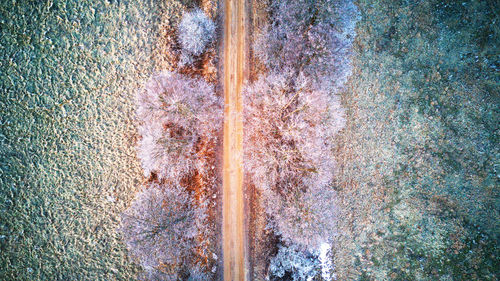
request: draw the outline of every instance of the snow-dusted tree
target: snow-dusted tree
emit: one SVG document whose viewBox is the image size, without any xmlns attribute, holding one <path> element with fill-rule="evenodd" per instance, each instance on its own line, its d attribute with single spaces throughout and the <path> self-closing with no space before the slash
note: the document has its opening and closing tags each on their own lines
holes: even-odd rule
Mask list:
<svg viewBox="0 0 500 281">
<path fill-rule="evenodd" d="M 202 79 L 191 79 L 176 73 L 165 72 L 154 76 L 137 95 L 137 115 L 140 121 L 139 132 L 142 137 L 138 146 L 138 155 L 141 160 L 145 175 L 149 176 L 152 172 L 157 174 L 160 179 L 166 178 L 180 180 L 182 176 L 194 170 L 200 163 L 199 159 L 205 157 L 209 152 L 198 153 L 202 146 L 206 149 L 214 146 L 203 146 L 208 142 L 215 142 L 217 137 L 217 131 L 221 129 L 223 116 L 221 100 L 215 95 L 213 88 Z"/>
<path fill-rule="evenodd" d="M 303 248 L 315 248 L 325 239 L 329 239 L 334 231 L 334 192 L 329 186 L 334 170 L 335 164 L 332 152 L 333 137 L 344 125 L 343 111 L 338 98 L 318 89 L 304 76 L 288 72 L 263 76 L 245 89 L 244 93 L 245 157 L 245 168 L 254 183 L 263 193 L 266 212 L 274 218 L 272 225 L 285 241 L 297 244 Z"/>
<path fill-rule="evenodd" d="M 214 37 L 215 29 L 215 23 L 200 9 L 196 9 L 192 11 L 185 13 L 178 27 L 178 36 L 179 42 L 182 48 L 181 59 L 181 65 L 192 63 L 193 57 L 201 55 L 207 46 L 207 45 L 211 43 Z"/>
<path fill-rule="evenodd" d="M 319 276 L 321 268 L 317 255 L 306 251 L 302 251 L 293 246 L 289 246 L 289 247 L 280 244 L 278 253 L 271 260 L 269 268 L 269 277 L 273 280 L 289 280 L 300 281 L 313 280 L 314 277 Z"/>
<path fill-rule="evenodd" d="M 351 71 L 349 58 L 351 46 L 355 35 L 354 27 L 359 17 L 358 9 L 351 0 L 273 0 L 270 7 L 272 19 L 270 24 L 254 44 L 255 54 L 270 70 L 279 71 L 286 69 L 293 69 L 298 72 L 303 72 L 312 78 L 335 89 L 342 87 Z"/>
<path fill-rule="evenodd" d="M 336 234 L 336 199 L 334 190 L 330 187 L 311 184 L 307 187 L 301 186 L 300 189 L 307 190 L 306 192 L 299 190 L 280 196 L 269 190 L 263 190 L 265 210 L 273 219 L 270 224 L 283 241 L 294 244 L 299 248 L 303 250 L 308 250 L 319 249 L 321 244 L 329 241 Z"/>
<path fill-rule="evenodd" d="M 129 208 L 123 213 L 121 230 L 131 256 L 138 260 L 144 269 L 145 279 L 176 280 L 178 276 L 178 265 L 183 265 L 190 256 L 195 245 L 194 239 L 198 232 L 198 228 L 194 221 L 197 216 L 203 216 L 203 212 L 195 206 L 186 191 L 177 185 L 163 186 L 156 184 L 151 184 L 139 192 Z"/>
<path fill-rule="evenodd" d="M 332 138 L 344 125 L 343 111 L 338 97 L 329 95 L 322 90 L 314 89 L 312 84 L 302 75 L 292 82 L 288 77 L 292 74 L 285 73 L 265 75 L 243 90 L 244 100 L 245 150 L 246 168 L 252 176 L 255 184 L 265 189 L 271 189 L 280 193 L 290 190 L 295 190 L 294 186 L 307 186 L 313 184 L 324 186 L 330 182 L 334 166 L 334 161 L 331 151 Z M 301 182 L 289 182 L 296 179 Z"/>
<path fill-rule="evenodd" d="M 332 152 L 333 137 L 344 125 L 343 111 L 336 93 L 342 88 L 351 71 L 350 54 L 355 32 L 354 27 L 360 16 L 352 0 L 272 0 L 270 6 L 271 22 L 254 44 L 255 56 L 265 64 L 270 72 L 247 87 L 244 94 L 245 100 L 245 167 L 253 182 L 262 191 L 266 211 L 272 219 L 270 223 L 286 243 L 295 245 L 301 249 L 316 249 L 335 233 L 335 194 L 330 185 L 335 167 Z"/>
<path fill-rule="evenodd" d="M 187 280 L 188 281 L 204 281 L 210 280 L 214 279 L 210 277 L 207 273 L 200 269 L 200 267 L 193 267 L 189 268 L 189 276 Z"/>
</svg>

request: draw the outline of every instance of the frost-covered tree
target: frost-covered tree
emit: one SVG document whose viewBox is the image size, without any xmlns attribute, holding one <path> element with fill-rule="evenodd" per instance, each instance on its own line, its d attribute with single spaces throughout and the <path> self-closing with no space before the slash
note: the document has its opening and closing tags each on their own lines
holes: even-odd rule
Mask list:
<svg viewBox="0 0 500 281">
<path fill-rule="evenodd" d="M 272 17 L 271 22 L 255 43 L 254 47 L 256 56 L 270 69 L 276 71 L 287 69 L 303 72 L 309 76 L 335 89 L 341 88 L 351 71 L 349 59 L 351 46 L 355 36 L 354 28 L 359 16 L 357 8 L 351 0 L 275 0 L 271 2 L 270 10 Z"/>
<path fill-rule="evenodd" d="M 312 184 L 304 188 L 306 192 L 299 190 L 280 196 L 269 190 L 263 190 L 265 210 L 273 219 L 270 224 L 283 241 L 296 245 L 299 248 L 304 250 L 311 249 L 319 249 L 320 245 L 328 241 L 335 235 L 336 227 L 336 199 L 334 190 L 331 187 Z"/>
<path fill-rule="evenodd" d="M 200 9 L 196 9 L 192 11 L 185 13 L 178 27 L 178 36 L 179 42 L 182 48 L 181 59 L 181 65 L 192 63 L 193 57 L 201 55 L 207 46 L 207 45 L 211 43 L 214 37 L 215 31 L 215 23 Z"/>
<path fill-rule="evenodd" d="M 270 23 L 254 44 L 255 56 L 266 65 L 269 72 L 248 86 L 244 92 L 245 152 L 245 168 L 256 187 L 261 190 L 265 209 L 271 220 L 270 224 L 283 241 L 304 250 L 317 248 L 335 233 L 335 193 L 330 186 L 335 166 L 332 153 L 333 136 L 344 126 L 343 111 L 337 93 L 343 87 L 348 76 L 351 72 L 350 53 L 355 34 L 354 27 L 360 16 L 352 0 L 272 0 L 270 6 Z"/>
<path fill-rule="evenodd" d="M 293 246 L 289 246 L 289 247 L 280 244 L 278 253 L 271 260 L 269 268 L 269 277 L 273 280 L 287 280 L 302 281 L 311 280 L 320 274 L 321 270 L 321 265 L 318 258 L 315 254 L 300 250 Z"/>
<path fill-rule="evenodd" d="M 277 254 L 271 259 L 268 272 L 270 280 L 319 280 L 317 279 L 320 275 L 322 280 L 331 280 L 336 277 L 332 275 L 333 265 L 331 261 L 330 253 L 331 249 L 330 245 L 326 243 L 322 243 L 319 249 L 312 251 L 300 249 L 294 245 L 287 246 L 285 243 L 278 246 L 279 249 Z"/>
<path fill-rule="evenodd" d="M 137 95 L 137 115 L 140 122 L 139 132 L 142 137 L 138 145 L 138 155 L 141 160 L 145 175 L 148 176 L 152 173 L 156 173 L 161 180 L 165 178 L 179 180 L 182 176 L 192 171 L 203 162 L 197 161 L 209 154 L 206 150 L 200 153 L 201 147 L 208 142 L 216 142 L 217 132 L 222 127 L 222 102 L 215 94 L 213 88 L 203 80 L 189 78 L 176 73 L 165 72 L 154 76 Z"/>
<path fill-rule="evenodd" d="M 331 244 L 327 243 L 322 243 L 319 248 L 318 253 L 318 258 L 320 263 L 321 269 L 321 275 L 323 280 L 336 280 L 336 276 L 333 272 L 334 268 L 332 260 L 332 249 Z"/>
<path fill-rule="evenodd" d="M 179 274 L 177 265 L 183 265 L 191 254 L 196 244 L 194 239 L 198 232 L 198 227 L 195 222 L 196 217 L 203 216 L 203 212 L 193 204 L 192 200 L 184 189 L 176 185 L 166 186 L 161 186 L 157 184 L 150 184 L 138 193 L 131 205 L 123 214 L 121 231 L 131 256 L 138 260 L 145 271 L 145 279 L 152 280 L 176 280 Z"/>
<path fill-rule="evenodd" d="M 331 179 L 335 163 L 330 150 L 334 135 L 344 126 L 343 112 L 338 97 L 329 95 L 325 92 L 314 88 L 307 78 L 301 75 L 291 84 L 288 73 L 272 74 L 262 77 L 247 87 L 244 91 L 245 158 L 246 168 L 252 176 L 255 184 L 265 189 L 271 189 L 279 193 L 297 189 L 293 186 L 306 186 L 311 184 L 326 185 Z M 296 179 L 300 182 L 290 182 Z"/>
<path fill-rule="evenodd" d="M 317 247 L 324 239 L 328 239 L 334 232 L 335 211 L 334 192 L 329 185 L 332 179 L 335 163 L 332 152 L 333 137 L 344 125 L 343 111 L 337 97 L 315 87 L 313 83 L 303 75 L 296 76 L 291 72 L 263 76 L 245 89 L 244 93 L 245 157 L 245 172 L 250 175 L 253 182 L 262 192 L 266 211 L 273 219 L 272 224 L 285 241 L 295 243 L 304 249 Z"/>
<path fill-rule="evenodd" d="M 218 133 L 222 124 L 222 102 L 215 94 L 213 88 L 203 80 L 189 78 L 176 73 L 164 72 L 153 76 L 138 93 L 136 97 L 140 139 L 138 143 L 138 154 L 147 177 L 153 174 L 158 176 L 149 178 L 149 184 L 138 193 L 132 204 L 123 214 L 121 231 L 131 256 L 137 260 L 144 269 L 142 278 L 146 280 L 207 280 L 208 272 L 205 264 L 199 262 L 199 249 L 203 249 L 205 241 L 199 238 L 210 236 L 212 230 L 207 223 L 207 202 L 194 201 L 193 195 L 187 193 L 192 187 L 188 182 L 197 174 L 200 182 L 214 184 L 214 175 L 206 172 L 213 161 L 214 149 Z"/>
</svg>

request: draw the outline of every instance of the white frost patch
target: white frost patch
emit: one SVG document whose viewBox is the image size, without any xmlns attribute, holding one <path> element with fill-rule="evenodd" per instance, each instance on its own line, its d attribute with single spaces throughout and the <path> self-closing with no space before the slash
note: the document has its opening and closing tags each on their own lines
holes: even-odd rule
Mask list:
<svg viewBox="0 0 500 281">
<path fill-rule="evenodd" d="M 322 276 L 323 280 L 332 280 L 332 276 L 333 266 L 332 262 L 330 258 L 331 245 L 325 242 L 320 245 L 319 252 L 319 257 L 321 268 Z"/>
</svg>

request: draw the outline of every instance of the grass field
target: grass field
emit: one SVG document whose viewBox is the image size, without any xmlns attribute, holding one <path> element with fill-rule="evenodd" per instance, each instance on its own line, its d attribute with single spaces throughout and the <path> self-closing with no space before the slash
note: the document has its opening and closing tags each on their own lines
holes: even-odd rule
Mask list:
<svg viewBox="0 0 500 281">
<path fill-rule="evenodd" d="M 0 106 L 2 111 L 0 121 L 0 280 L 98 280 L 133 279 L 138 268 L 128 260 L 124 246 L 115 230 L 119 222 L 119 215 L 129 202 L 141 181 L 142 173 L 135 155 L 134 93 L 153 70 L 154 30 L 158 9 L 152 1 L 50 1 L 2 1 L 0 5 Z"/>
</svg>

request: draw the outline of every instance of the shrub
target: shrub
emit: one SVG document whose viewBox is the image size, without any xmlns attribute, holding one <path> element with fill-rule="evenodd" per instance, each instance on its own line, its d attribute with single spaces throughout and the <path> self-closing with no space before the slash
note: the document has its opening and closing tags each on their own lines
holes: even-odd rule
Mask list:
<svg viewBox="0 0 500 281">
<path fill-rule="evenodd" d="M 177 278 L 178 272 L 175 266 L 185 264 L 195 245 L 194 239 L 198 232 L 198 228 L 194 221 L 197 216 L 203 216 L 202 211 L 195 206 L 184 189 L 176 185 L 167 186 L 163 187 L 157 184 L 151 184 L 137 194 L 131 205 L 122 216 L 122 225 L 121 230 L 131 256 L 138 260 L 145 271 L 145 279 L 162 279 L 173 280 Z"/>
<path fill-rule="evenodd" d="M 321 269 L 318 258 L 313 254 L 299 250 L 293 246 L 287 247 L 280 244 L 278 254 L 270 260 L 269 273 L 271 280 L 278 278 L 281 280 L 292 280 L 296 281 L 301 280 L 301 281 L 310 280 L 319 274 Z"/>
<path fill-rule="evenodd" d="M 138 146 L 138 155 L 141 160 L 145 175 L 148 176 L 152 173 L 157 174 L 160 179 L 166 178 L 180 180 L 182 176 L 194 170 L 204 156 L 198 151 L 203 142 L 215 142 L 217 138 L 216 134 L 222 124 L 222 102 L 214 93 L 213 88 L 201 79 L 191 79 L 175 73 L 165 72 L 153 77 L 137 95 L 137 115 L 141 123 L 138 131 L 142 137 Z"/>
<path fill-rule="evenodd" d="M 188 64 L 192 63 L 193 57 L 201 55 L 205 49 L 207 45 L 211 43 L 214 37 L 215 29 L 215 25 L 211 19 L 207 17 L 203 11 L 199 9 L 196 9 L 192 11 L 185 13 L 178 27 L 178 36 L 182 49 L 181 60 L 181 64 Z"/>
</svg>

